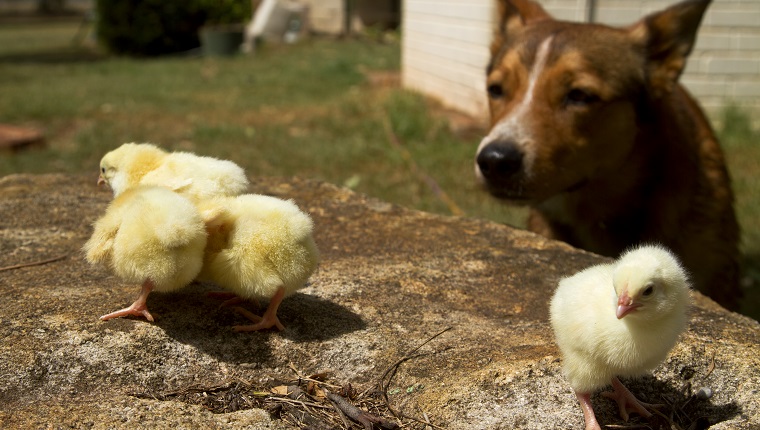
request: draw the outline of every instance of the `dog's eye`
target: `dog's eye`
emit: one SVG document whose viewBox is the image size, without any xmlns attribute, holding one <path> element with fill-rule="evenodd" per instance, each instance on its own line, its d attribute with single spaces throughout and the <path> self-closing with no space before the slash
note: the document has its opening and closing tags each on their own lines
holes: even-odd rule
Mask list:
<svg viewBox="0 0 760 430">
<path fill-rule="evenodd" d="M 487 91 L 490 97 L 496 99 L 500 98 L 504 96 L 504 92 L 503 87 L 499 84 L 491 84 L 487 86 Z"/>
<path fill-rule="evenodd" d="M 568 105 L 583 106 L 592 104 L 600 100 L 598 96 L 592 93 L 582 89 L 574 88 L 569 91 L 565 97 L 565 104 Z"/>
</svg>

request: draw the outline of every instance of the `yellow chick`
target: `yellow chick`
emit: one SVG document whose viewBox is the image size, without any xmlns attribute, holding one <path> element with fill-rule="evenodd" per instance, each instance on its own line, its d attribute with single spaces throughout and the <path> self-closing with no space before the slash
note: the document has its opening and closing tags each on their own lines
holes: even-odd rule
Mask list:
<svg viewBox="0 0 760 430">
<path fill-rule="evenodd" d="M 206 222 L 209 238 L 204 259 L 204 264 L 198 279 L 210 281 L 233 292 L 242 299 L 269 299 L 269 304 L 262 318 L 240 308 L 236 309 L 256 324 L 233 327 L 235 331 L 254 331 L 275 327 L 280 330 L 284 329 L 276 314 L 283 299 L 304 287 L 307 280 L 317 267 L 319 258 L 318 251 L 312 235 L 313 225 L 311 218 L 300 210 L 292 201 L 261 195 L 249 194 L 236 197 L 219 198 L 201 203 L 199 207 Z"/>
<path fill-rule="evenodd" d="M 137 300 L 130 306 L 99 318 L 104 320 L 131 315 L 145 317 L 149 322 L 154 320 L 147 308 L 146 299 L 153 290 L 164 292 L 176 290 L 192 282 L 200 271 L 203 263 L 203 254 L 207 240 L 205 225 L 196 207 L 187 199 L 164 187 L 140 186 L 121 193 L 112 201 L 103 217 L 95 222 L 93 234 L 83 247 L 88 263 L 107 265 L 119 277 L 127 282 L 142 283 L 142 288 Z"/>
<path fill-rule="evenodd" d="M 169 153 L 150 143 L 126 143 L 118 148 L 107 153 L 101 160 L 98 184 L 107 184 L 112 190 L 115 197 L 127 190 L 138 185 L 155 185 L 167 187 L 189 198 L 194 202 L 218 196 L 235 196 L 244 192 L 250 184 L 243 169 L 231 161 L 201 156 L 185 152 L 177 152 Z"/>
<path fill-rule="evenodd" d="M 664 360 L 687 325 L 687 311 L 690 304 L 689 283 L 687 275 L 676 257 L 662 246 L 647 245 L 632 249 L 623 254 L 615 263 L 593 266 L 560 281 L 550 306 L 551 323 L 563 358 L 563 372 L 575 392 L 583 411 L 587 430 L 600 430 L 590 399 L 591 393 L 612 383 L 613 391 L 603 394 L 617 401 L 622 418 L 627 421 L 629 412 L 635 412 L 645 417 L 652 416 L 644 404 L 622 385 L 618 378 L 640 376 L 653 369 Z"/>
</svg>

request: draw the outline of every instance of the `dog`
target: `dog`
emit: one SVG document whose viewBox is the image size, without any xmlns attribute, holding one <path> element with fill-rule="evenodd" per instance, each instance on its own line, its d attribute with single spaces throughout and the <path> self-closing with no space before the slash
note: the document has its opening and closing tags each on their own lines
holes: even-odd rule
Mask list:
<svg viewBox="0 0 760 430">
<path fill-rule="evenodd" d="M 737 310 L 741 293 L 739 285 L 739 229 L 733 207 L 734 198 L 723 154 L 704 112 L 678 81 L 695 41 L 697 30 L 710 0 L 688 0 L 647 16 L 627 28 L 555 20 L 537 3 L 530 0 L 498 0 L 498 25 L 492 43 L 486 79 L 491 127 L 476 151 L 476 175 L 494 197 L 529 206 L 528 230 L 598 254 L 614 256 L 639 243 L 659 243 L 671 248 L 681 259 L 695 287 L 729 309 Z"/>
</svg>

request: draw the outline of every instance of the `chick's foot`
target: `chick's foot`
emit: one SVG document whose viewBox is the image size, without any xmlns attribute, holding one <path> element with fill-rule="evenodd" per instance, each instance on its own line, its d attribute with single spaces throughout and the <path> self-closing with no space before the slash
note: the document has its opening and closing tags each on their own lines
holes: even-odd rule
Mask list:
<svg viewBox="0 0 760 430">
<path fill-rule="evenodd" d="M 142 316 L 152 323 L 154 319 L 148 310 L 146 302 L 148 296 L 154 287 L 153 283 L 149 280 L 146 280 L 143 284 L 140 294 L 133 304 L 126 308 L 101 316 L 100 319 L 103 321 L 126 316 L 135 316 L 139 317 Z"/>
<path fill-rule="evenodd" d="M 154 322 L 154 319 L 144 304 L 140 305 L 135 303 L 129 307 L 104 315 L 100 317 L 100 320 L 105 321 L 116 318 L 128 316 L 132 316 L 143 317 L 150 322 Z"/>
<path fill-rule="evenodd" d="M 281 287 L 271 299 L 263 317 L 260 317 L 240 307 L 236 307 L 234 310 L 254 322 L 256 324 L 250 325 L 244 325 L 234 326 L 233 330 L 237 332 L 250 331 L 257 331 L 275 327 L 280 331 L 284 330 L 284 327 L 279 320 L 277 316 L 278 308 L 284 297 L 284 288 Z"/>
<path fill-rule="evenodd" d="M 241 307 L 235 307 L 234 310 L 255 323 L 250 325 L 237 325 L 232 327 L 235 332 L 247 332 L 265 330 L 276 326 L 279 331 L 284 330 L 284 326 L 280 322 L 276 315 L 268 317 L 266 313 L 265 313 L 264 317 L 260 317 Z"/>
<path fill-rule="evenodd" d="M 655 406 L 639 401 L 616 377 L 612 379 L 613 392 L 604 392 L 601 394 L 616 401 L 618 405 L 620 415 L 627 423 L 630 413 L 634 412 L 646 418 L 650 417 L 652 414 L 646 408 L 647 406 L 651 407 Z"/>
</svg>

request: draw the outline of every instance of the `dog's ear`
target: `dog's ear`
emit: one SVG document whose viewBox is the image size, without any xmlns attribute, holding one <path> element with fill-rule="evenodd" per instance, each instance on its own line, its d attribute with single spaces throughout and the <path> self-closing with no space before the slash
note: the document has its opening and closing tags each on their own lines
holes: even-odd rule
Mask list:
<svg viewBox="0 0 760 430">
<path fill-rule="evenodd" d="M 544 19 L 552 19 L 550 15 L 536 2 L 529 0 L 497 0 L 498 17 L 496 31 L 491 46 L 492 54 L 496 54 L 505 41 L 509 33 L 532 22 Z"/>
<path fill-rule="evenodd" d="M 647 67 L 648 79 L 657 97 L 671 91 L 685 66 L 687 58 L 691 51 L 695 42 L 697 31 L 703 16 L 711 0 L 688 0 L 647 16 L 629 28 L 629 34 L 633 39 L 635 44 L 642 46 L 647 56 Z"/>
</svg>

